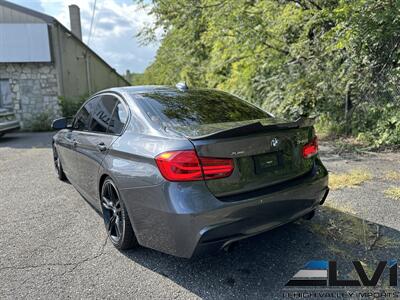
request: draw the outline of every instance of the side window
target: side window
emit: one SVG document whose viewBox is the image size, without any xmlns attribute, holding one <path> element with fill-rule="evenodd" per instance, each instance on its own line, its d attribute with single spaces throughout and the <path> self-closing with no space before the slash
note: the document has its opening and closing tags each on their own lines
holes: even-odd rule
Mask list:
<svg viewBox="0 0 400 300">
<path fill-rule="evenodd" d="M 108 95 L 103 95 L 100 99 L 92 115 L 92 120 L 90 126 L 90 131 L 99 132 L 107 132 L 107 128 L 110 123 L 111 117 L 115 106 L 118 101 L 114 96 Z"/>
<path fill-rule="evenodd" d="M 122 131 L 127 121 L 128 117 L 128 113 L 124 105 L 119 101 L 118 102 L 114 111 L 109 125 L 108 132 L 115 134 L 120 134 Z"/>
<path fill-rule="evenodd" d="M 73 128 L 77 130 L 85 131 L 89 129 L 90 117 L 97 105 L 100 97 L 95 97 L 83 106 L 78 112 L 74 120 Z"/>
</svg>

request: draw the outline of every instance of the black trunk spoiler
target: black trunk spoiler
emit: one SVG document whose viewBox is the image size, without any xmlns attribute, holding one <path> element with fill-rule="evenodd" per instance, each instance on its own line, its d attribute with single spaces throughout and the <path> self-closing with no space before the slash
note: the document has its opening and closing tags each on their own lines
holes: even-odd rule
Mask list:
<svg viewBox="0 0 400 300">
<path fill-rule="evenodd" d="M 280 130 L 284 130 L 300 128 L 308 127 L 313 126 L 315 122 L 315 118 L 306 118 L 302 117 L 293 122 L 287 122 L 265 125 L 260 122 L 253 123 L 246 125 L 225 130 L 218 131 L 213 133 L 201 136 L 197 136 L 193 137 L 187 136 L 186 137 L 191 140 L 217 139 L 222 138 L 228 138 L 257 133 L 268 132 Z"/>
</svg>

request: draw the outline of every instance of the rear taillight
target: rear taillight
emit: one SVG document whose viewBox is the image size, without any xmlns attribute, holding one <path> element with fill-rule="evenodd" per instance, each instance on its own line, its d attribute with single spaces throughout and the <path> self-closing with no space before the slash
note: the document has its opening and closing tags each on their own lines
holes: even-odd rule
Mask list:
<svg viewBox="0 0 400 300">
<path fill-rule="evenodd" d="M 181 151 L 170 151 L 159 154 L 155 159 L 158 167 L 164 178 L 170 181 L 190 181 L 214 179 L 226 177 L 232 174 L 234 167 L 233 160 L 231 159 L 214 158 L 206 157 L 198 157 L 194 150 L 185 150 Z"/>
<path fill-rule="evenodd" d="M 177 151 L 165 152 L 158 155 L 155 159 L 159 169 L 164 178 L 170 181 L 184 181 L 203 180 L 203 175 L 201 169 L 200 163 L 195 151 L 190 150 L 186 151 Z"/>
<path fill-rule="evenodd" d="M 317 154 L 318 152 L 318 141 L 316 135 L 313 140 L 309 143 L 303 146 L 302 153 L 303 157 L 305 158 L 309 158 Z"/>
<path fill-rule="evenodd" d="M 199 157 L 204 177 L 206 180 L 211 179 L 215 179 L 220 178 L 227 177 L 231 175 L 234 169 L 234 166 L 233 159 L 218 158 L 204 157 Z"/>
</svg>

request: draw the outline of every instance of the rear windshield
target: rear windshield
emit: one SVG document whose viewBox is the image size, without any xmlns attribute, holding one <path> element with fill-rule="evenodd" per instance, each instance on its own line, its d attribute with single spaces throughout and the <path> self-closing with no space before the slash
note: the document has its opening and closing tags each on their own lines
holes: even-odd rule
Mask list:
<svg viewBox="0 0 400 300">
<path fill-rule="evenodd" d="M 269 114 L 262 110 L 232 95 L 223 92 L 208 90 L 201 91 L 197 90 L 196 91 L 176 92 L 165 92 L 134 95 L 137 98 L 141 98 L 138 103 L 153 122 L 160 122 L 174 127 L 206 125 L 209 124 L 238 122 L 252 120 L 271 118 Z"/>
</svg>

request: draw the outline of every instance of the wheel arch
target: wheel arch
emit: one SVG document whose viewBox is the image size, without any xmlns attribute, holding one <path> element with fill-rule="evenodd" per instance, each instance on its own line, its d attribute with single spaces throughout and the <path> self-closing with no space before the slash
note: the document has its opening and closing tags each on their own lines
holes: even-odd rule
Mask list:
<svg viewBox="0 0 400 300">
<path fill-rule="evenodd" d="M 103 184 L 106 178 L 109 177 L 111 178 L 111 176 L 110 176 L 106 173 L 105 173 L 101 175 L 99 179 L 98 188 L 98 195 L 99 197 L 98 198 L 101 202 L 101 192 Z"/>
</svg>

